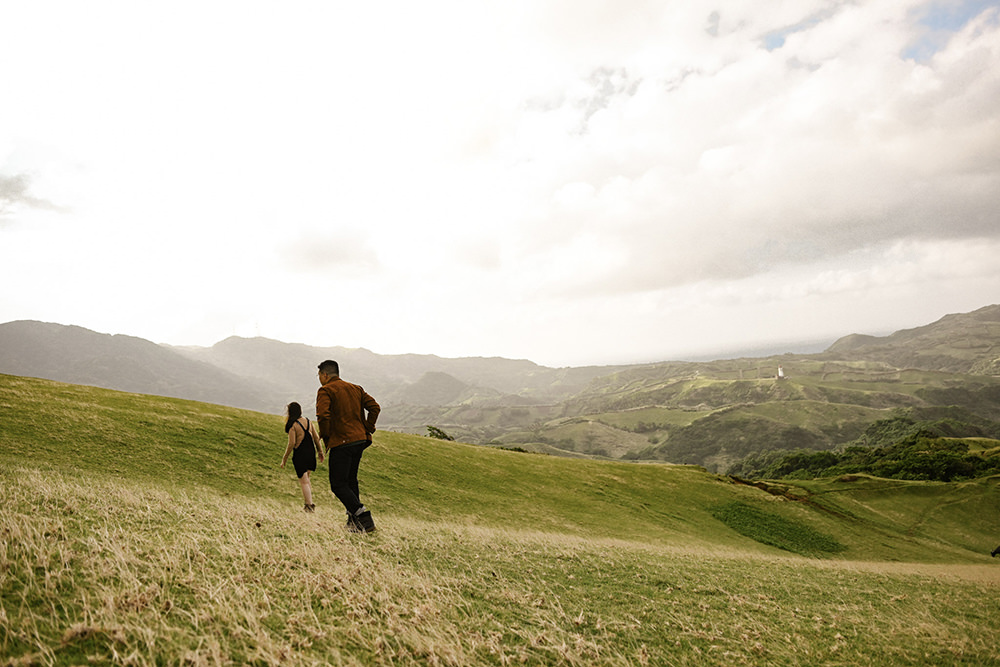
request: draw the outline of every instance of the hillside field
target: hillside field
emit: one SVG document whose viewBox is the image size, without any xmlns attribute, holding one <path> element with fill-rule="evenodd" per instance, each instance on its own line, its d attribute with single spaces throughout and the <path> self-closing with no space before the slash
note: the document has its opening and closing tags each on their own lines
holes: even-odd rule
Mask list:
<svg viewBox="0 0 1000 667">
<path fill-rule="evenodd" d="M 413 435 L 379 432 L 362 465 L 362 494 L 380 529 L 370 536 L 343 532 L 343 513 L 325 484 L 325 464 L 314 475 L 317 513 L 304 515 L 293 471 L 278 468 L 285 441 L 281 417 L 200 403 L 0 374 L 0 665 L 243 665 L 667 665 L 1000 664 L 1000 563 L 988 554 L 1000 541 L 1000 476 L 953 484 L 885 480 L 866 476 L 769 485 L 767 491 L 691 466 L 572 459 L 454 443 Z"/>
</svg>

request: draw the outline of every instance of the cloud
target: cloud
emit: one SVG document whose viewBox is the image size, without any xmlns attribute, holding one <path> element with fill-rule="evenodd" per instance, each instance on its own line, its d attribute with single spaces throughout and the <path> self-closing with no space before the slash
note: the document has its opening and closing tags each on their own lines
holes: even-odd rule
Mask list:
<svg viewBox="0 0 1000 667">
<path fill-rule="evenodd" d="M 207 8 L 183 2 L 168 13 L 138 5 L 63 3 L 55 13 L 24 2 L 0 29 L 0 70 L 10 102 L 0 106 L 0 169 L 0 220 L 39 220 L 52 201 L 72 204 L 72 232 L 48 222 L 5 228 L 0 260 L 3 276 L 31 277 L 37 292 L 3 311 L 12 318 L 65 319 L 59 312 L 82 313 L 79 324 L 146 335 L 167 325 L 213 333 L 259 322 L 263 335 L 395 351 L 581 357 L 612 345 L 624 326 L 636 333 L 626 347 L 653 358 L 663 346 L 683 347 L 682 336 L 721 344 L 728 317 L 746 320 L 772 303 L 821 314 L 843 306 L 840 324 L 863 294 L 873 318 L 887 310 L 876 295 L 928 308 L 925 297 L 993 299 L 997 280 L 975 248 L 998 248 L 1000 197 L 1000 10 L 979 0 L 804 0 L 792 3 L 524 0 L 488 4 L 441 0 L 390 3 L 338 7 L 306 2 L 276 9 L 222 2 Z M 326 279 L 352 296 L 346 307 L 367 317 L 338 323 L 335 334 L 306 320 L 268 320 L 284 299 Z M 31 262 L 25 248 L 41 247 L 60 266 L 75 267 L 72 295 Z M 142 312 L 99 305 L 110 284 Z M 223 300 L 225 321 L 210 327 Z M 807 325 L 789 320 L 784 335 Z M 751 330 L 764 337 L 772 319 Z"/>
<path fill-rule="evenodd" d="M 939 0 L 918 5 L 911 12 L 911 17 L 916 18 L 917 33 L 914 39 L 904 50 L 904 56 L 924 63 L 948 43 L 953 33 L 966 27 L 970 21 L 981 19 L 989 14 L 987 10 L 995 10 L 995 0 Z"/>
<path fill-rule="evenodd" d="M 379 270 L 379 260 L 369 241 L 363 233 L 351 233 L 346 230 L 309 230 L 296 237 L 294 241 L 283 243 L 279 252 L 278 263 L 283 269 L 298 272 L 347 276 L 361 271 L 367 274 Z"/>
<path fill-rule="evenodd" d="M 17 174 L 9 176 L 0 174 L 0 223 L 11 219 L 19 209 L 26 208 L 63 212 L 67 210 L 43 198 L 37 197 L 30 194 L 32 178 L 25 174 Z"/>
<path fill-rule="evenodd" d="M 729 41 L 719 49 L 741 56 L 728 61 L 696 48 L 687 52 L 689 68 L 678 70 L 676 61 L 635 58 L 636 66 L 604 67 L 582 73 L 546 103 L 526 106 L 508 149 L 516 159 L 517 168 L 547 182 L 521 220 L 518 252 L 544 289 L 566 293 L 644 291 L 706 280 L 739 280 L 781 265 L 800 265 L 909 239 L 966 239 L 999 234 L 996 213 L 1000 208 L 1000 133 L 996 129 L 995 109 L 1000 97 L 1000 36 L 993 9 L 966 23 L 926 64 L 908 60 L 901 54 L 916 28 L 899 7 L 836 5 L 808 5 L 778 21 L 786 32 L 782 47 L 765 49 L 758 40 L 766 25 L 723 8 L 713 15 L 713 30 Z M 568 28 L 583 31 L 579 20 Z"/>
</svg>

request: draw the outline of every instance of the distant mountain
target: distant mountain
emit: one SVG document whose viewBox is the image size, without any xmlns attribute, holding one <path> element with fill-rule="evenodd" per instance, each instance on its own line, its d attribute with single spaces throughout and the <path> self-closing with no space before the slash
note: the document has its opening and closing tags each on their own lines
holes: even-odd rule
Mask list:
<svg viewBox="0 0 1000 667">
<path fill-rule="evenodd" d="M 97 333 L 80 327 L 30 321 L 17 321 L 0 325 L 0 373 L 28 376 L 131 392 L 189 399 L 274 413 L 276 408 L 268 389 L 217 367 L 185 357 L 169 349 L 140 338 Z"/>
<path fill-rule="evenodd" d="M 173 348 L 179 353 L 248 378 L 282 392 L 283 399 L 300 401 L 304 408 L 314 400 L 317 387 L 316 366 L 324 359 L 338 360 L 344 379 L 361 385 L 385 407 L 399 405 L 445 406 L 456 403 L 522 404 L 526 402 L 559 402 L 583 390 L 594 378 L 624 369 L 628 366 L 600 366 L 553 369 L 525 360 L 513 360 L 496 357 L 443 358 L 433 355 L 380 355 L 362 348 L 329 347 L 325 348 L 286 343 L 269 339 L 231 337 L 209 348 Z M 387 425 L 394 424 L 392 411 L 382 413 Z"/>
<path fill-rule="evenodd" d="M 1000 305 L 990 305 L 967 314 L 950 314 L 929 325 L 898 331 L 886 337 L 865 336 L 854 334 L 840 339 L 828 348 L 822 357 L 827 359 L 876 361 L 886 363 L 896 368 L 907 368 L 982 375 L 1000 375 Z"/>
<path fill-rule="evenodd" d="M 915 421 L 946 421 L 955 425 L 955 432 L 994 434 L 1000 429 L 1000 304 L 969 313 L 948 315 L 934 323 L 880 337 L 854 334 L 841 338 L 821 353 L 776 355 L 696 362 L 553 369 L 522 360 L 495 358 L 443 358 L 432 355 L 380 355 L 364 349 L 307 346 L 266 339 L 231 337 L 209 348 L 160 346 L 134 337 L 101 334 L 77 327 L 31 322 L 0 324 L 0 372 L 149 394 L 186 398 L 279 414 L 290 400 L 300 401 L 306 414 L 313 414 L 317 364 L 327 358 L 339 360 L 344 379 L 363 385 L 384 407 L 379 422 L 382 429 L 421 433 L 431 424 L 466 442 L 512 446 L 554 454 L 695 463 L 720 472 L 747 455 L 779 449 L 831 449 L 856 439 L 873 423 L 903 413 Z"/>
<path fill-rule="evenodd" d="M 140 338 L 98 333 L 81 327 L 31 321 L 0 323 L 0 373 L 29 376 L 146 394 L 185 398 L 279 414 L 289 401 L 299 401 L 308 415 L 313 408 L 317 387 L 316 368 L 323 359 L 337 359 L 345 379 L 362 385 L 383 404 L 382 424 L 387 428 L 398 426 L 391 406 L 409 404 L 438 407 L 456 403 L 486 403 L 497 406 L 562 400 L 583 389 L 594 378 L 626 367 L 620 366 L 549 369 L 525 360 L 494 358 L 443 358 L 432 355 L 378 355 L 368 350 L 339 347 L 319 348 L 261 338 L 231 337 L 209 348 L 158 345 Z"/>
<path fill-rule="evenodd" d="M 496 396 L 500 393 L 494 390 L 485 392 L 469 385 L 446 373 L 438 371 L 426 372 L 417 382 L 405 386 L 396 396 L 404 403 L 439 405 L 446 405 L 474 399 L 486 393 Z"/>
</svg>

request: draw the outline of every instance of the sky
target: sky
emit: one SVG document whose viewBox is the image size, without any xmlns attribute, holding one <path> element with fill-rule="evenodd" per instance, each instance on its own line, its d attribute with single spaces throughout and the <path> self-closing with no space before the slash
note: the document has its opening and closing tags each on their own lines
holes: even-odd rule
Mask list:
<svg viewBox="0 0 1000 667">
<path fill-rule="evenodd" d="M 672 0 L 332 1 L 0 2 L 0 322 L 37 319 L 176 345 L 209 346 L 235 334 L 320 346 L 364 347 L 375 352 L 523 358 L 548 366 L 637 363 L 826 344 L 847 333 L 885 334 L 1000 301 L 1000 0 L 767 0 Z"/>
</svg>

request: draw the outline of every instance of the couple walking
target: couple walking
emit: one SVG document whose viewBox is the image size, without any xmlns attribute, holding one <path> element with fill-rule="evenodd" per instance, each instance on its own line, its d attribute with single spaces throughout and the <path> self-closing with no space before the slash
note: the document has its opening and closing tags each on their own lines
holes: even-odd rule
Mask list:
<svg viewBox="0 0 1000 667">
<path fill-rule="evenodd" d="M 361 503 L 357 476 L 363 452 L 371 443 L 380 406 L 361 386 L 341 380 L 338 362 L 326 359 L 319 366 L 318 378 L 321 386 L 317 393 L 316 408 L 319 431 L 317 435 L 315 425 L 302 416 L 301 406 L 294 402 L 289 404 L 285 429 L 288 434 L 288 443 L 280 466 L 284 469 L 290 452 L 302 491 L 307 512 L 314 511 L 309 474 L 316 469 L 317 453 L 320 462 L 324 461 L 324 452 L 328 460 L 331 490 L 347 511 L 347 529 L 353 532 L 373 532 L 375 527 L 370 511 Z"/>
</svg>

